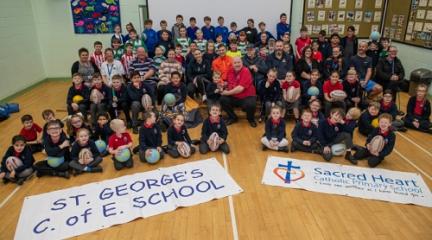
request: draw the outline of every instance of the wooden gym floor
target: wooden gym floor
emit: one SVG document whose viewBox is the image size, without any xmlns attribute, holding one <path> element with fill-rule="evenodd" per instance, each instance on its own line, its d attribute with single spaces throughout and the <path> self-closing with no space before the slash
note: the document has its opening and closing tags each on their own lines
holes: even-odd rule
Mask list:
<svg viewBox="0 0 432 240">
<path fill-rule="evenodd" d="M 272 155 L 324 162 L 320 156 L 298 152 L 286 154 L 269 151 L 261 151 L 260 138 L 263 133 L 263 124 L 259 124 L 256 129 L 250 128 L 244 117 L 240 122 L 229 127 L 228 142 L 232 151 L 225 159 L 231 175 L 244 190 L 241 194 L 228 198 L 217 200 L 144 219 L 138 219 L 128 223 L 76 237 L 73 239 L 233 239 L 237 233 L 239 239 L 426 239 L 432 239 L 432 208 L 370 200 L 262 185 L 261 180 L 267 156 Z M 198 153 L 190 159 L 172 159 L 167 157 L 155 166 L 141 163 L 136 155 L 134 168 L 115 172 L 111 161 L 107 159 L 102 163 L 105 172 L 94 174 L 85 174 L 69 179 L 46 177 L 39 178 L 34 177 L 19 187 L 13 184 L 0 185 L 0 239 L 13 239 L 24 197 L 131 174 L 203 159 L 214 157 L 224 166 L 224 156 L 220 153 L 213 153 L 203 156 Z M 43 126 L 42 109 L 50 108 L 56 111 L 56 117 L 61 119 L 65 117 L 65 98 L 70 82 L 60 81 L 52 81 L 43 83 L 10 101 L 20 103 L 21 112 L 12 115 L 10 119 L 1 123 L 0 151 L 2 155 L 10 144 L 11 137 L 21 129 L 20 116 L 24 114 L 31 114 L 36 122 Z M 428 186 L 432 189 L 432 136 L 414 131 L 397 134 L 395 150 L 378 168 L 420 173 Z M 189 131 L 193 139 L 198 139 L 200 135 L 200 126 Z M 355 133 L 354 143 L 364 145 L 365 138 Z M 350 164 L 340 157 L 332 160 L 333 163 Z M 404 110 L 408 94 L 402 93 L 402 105 Z M 287 135 L 291 132 L 294 123 L 287 123 Z M 44 156 L 40 153 L 35 155 L 36 160 L 41 160 Z M 366 166 L 367 162 L 361 161 L 358 166 Z M 134 144 L 137 144 L 137 135 L 133 135 Z"/>
</svg>

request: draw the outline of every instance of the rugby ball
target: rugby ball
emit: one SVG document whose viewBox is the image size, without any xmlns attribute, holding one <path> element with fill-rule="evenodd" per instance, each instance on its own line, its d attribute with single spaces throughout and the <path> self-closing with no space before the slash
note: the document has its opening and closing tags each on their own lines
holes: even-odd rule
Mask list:
<svg viewBox="0 0 432 240">
<path fill-rule="evenodd" d="M 341 156 L 345 153 L 346 149 L 346 145 L 343 143 L 338 143 L 340 144 L 335 144 L 331 146 L 332 155 L 337 156 Z"/>
<path fill-rule="evenodd" d="M 191 147 L 185 142 L 180 143 L 177 147 L 177 149 L 179 153 L 182 157 L 187 158 L 190 156 L 191 156 Z"/>
<path fill-rule="evenodd" d="M 217 133 L 215 132 L 211 134 L 209 138 L 209 143 L 210 141 L 209 147 L 212 152 L 213 150 L 213 152 L 218 150 L 220 144 L 219 143 L 219 137 Z"/>
<path fill-rule="evenodd" d="M 369 151 L 372 152 L 377 152 L 377 153 L 381 152 L 385 145 L 385 141 L 383 136 L 379 135 L 373 137 L 369 144 Z"/>
<path fill-rule="evenodd" d="M 143 107 L 146 111 L 151 110 L 152 105 L 152 101 L 151 97 L 147 94 L 145 94 L 142 96 L 141 103 Z"/>
<path fill-rule="evenodd" d="M 299 92 L 299 88 L 296 88 L 292 86 L 287 89 L 286 97 L 286 101 L 291 103 L 295 101 L 297 96 L 298 96 Z"/>
<path fill-rule="evenodd" d="M 347 94 L 342 90 L 332 90 L 334 91 L 330 92 L 330 97 L 335 100 L 340 101 L 344 100 L 347 96 Z"/>
<path fill-rule="evenodd" d="M 12 171 L 23 165 L 22 160 L 17 157 L 11 156 L 6 159 L 6 168 L 10 171 Z"/>
<path fill-rule="evenodd" d="M 93 89 L 91 92 L 90 97 L 90 101 L 95 104 L 99 104 L 103 100 L 104 96 L 98 89 Z"/>
</svg>

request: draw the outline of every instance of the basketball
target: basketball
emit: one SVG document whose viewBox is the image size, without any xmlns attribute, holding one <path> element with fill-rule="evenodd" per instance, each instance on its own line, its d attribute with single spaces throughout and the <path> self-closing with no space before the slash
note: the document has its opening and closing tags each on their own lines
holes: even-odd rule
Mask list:
<svg viewBox="0 0 432 240">
<path fill-rule="evenodd" d="M 371 31 L 370 38 L 372 41 L 377 41 L 379 40 L 381 36 L 379 32 L 375 31 L 373 31 L 372 33 Z"/>
<path fill-rule="evenodd" d="M 375 128 L 377 128 L 379 126 L 379 122 L 378 118 L 376 118 L 372 120 L 371 125 Z"/>
<path fill-rule="evenodd" d="M 177 146 L 177 149 L 179 153 L 182 157 L 187 158 L 190 156 L 191 156 L 191 148 L 187 143 L 183 142 Z"/>
<path fill-rule="evenodd" d="M 307 94 L 310 96 L 318 96 L 320 92 L 318 88 L 314 86 L 312 86 L 307 90 Z"/>
<path fill-rule="evenodd" d="M 129 160 L 131 156 L 130 150 L 128 149 L 124 149 L 119 152 L 119 153 L 115 155 L 115 159 L 120 162 L 125 162 Z"/>
<path fill-rule="evenodd" d="M 100 101 L 102 101 L 104 97 L 102 93 L 97 89 L 93 89 L 91 92 L 90 97 L 90 101 L 93 103 L 98 104 L 102 102 Z"/>
<path fill-rule="evenodd" d="M 219 137 L 217 133 L 215 132 L 210 135 L 209 140 L 210 142 L 209 147 L 211 151 L 217 151 L 219 147 L 220 143 L 219 145 Z"/>
<path fill-rule="evenodd" d="M 152 101 L 151 97 L 147 94 L 145 94 L 142 96 L 141 103 L 143 107 L 146 111 L 151 110 L 152 105 Z"/>
<path fill-rule="evenodd" d="M 353 107 L 354 108 L 350 108 L 347 113 L 347 115 L 350 115 L 352 120 L 358 120 L 361 114 L 361 110 L 359 108 Z"/>
<path fill-rule="evenodd" d="M 373 152 L 377 152 L 377 153 L 381 152 L 385 145 L 385 141 L 383 137 L 380 135 L 376 135 L 378 136 L 373 137 L 369 144 L 369 151 Z"/>
<path fill-rule="evenodd" d="M 48 165 L 51 167 L 55 168 L 59 166 L 64 163 L 65 160 L 63 156 L 61 157 L 56 157 L 48 156 L 47 161 Z"/>
<path fill-rule="evenodd" d="M 95 143 L 95 144 L 99 152 L 100 153 L 102 154 L 106 152 L 107 146 L 107 145 L 104 140 L 98 139 L 100 140 L 96 140 Z"/>
<path fill-rule="evenodd" d="M 11 156 L 6 159 L 6 166 L 9 171 L 12 171 L 19 167 L 23 165 L 22 160 L 18 158 L 13 156 Z"/>
<path fill-rule="evenodd" d="M 147 151 L 151 152 L 149 153 L 151 154 L 146 154 L 145 158 L 148 163 L 153 164 L 157 163 L 160 159 L 160 154 L 158 150 L 156 149 L 148 149 Z"/>
<path fill-rule="evenodd" d="M 286 97 L 286 101 L 290 102 L 294 102 L 299 93 L 299 88 L 296 88 L 292 86 L 293 87 L 289 87 L 287 91 Z"/>
<path fill-rule="evenodd" d="M 346 145 L 343 143 L 338 143 L 340 144 L 335 144 L 331 146 L 332 155 L 337 156 L 341 156 L 345 153 L 346 149 Z"/>
<path fill-rule="evenodd" d="M 80 95 L 76 95 L 72 98 L 72 102 L 77 104 L 84 100 L 84 98 Z"/>
<path fill-rule="evenodd" d="M 167 93 L 164 97 L 164 99 L 163 100 L 166 105 L 170 106 L 174 106 L 176 102 L 176 96 L 175 98 L 174 94 L 170 93 Z"/>
<path fill-rule="evenodd" d="M 340 101 L 344 100 L 347 96 L 347 94 L 342 90 L 335 90 L 331 92 L 330 93 L 330 97 L 336 100 L 336 101 Z"/>
</svg>

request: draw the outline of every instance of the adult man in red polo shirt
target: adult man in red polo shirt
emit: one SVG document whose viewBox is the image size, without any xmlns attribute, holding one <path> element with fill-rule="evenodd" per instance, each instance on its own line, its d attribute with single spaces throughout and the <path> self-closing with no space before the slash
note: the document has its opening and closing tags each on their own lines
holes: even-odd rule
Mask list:
<svg viewBox="0 0 432 240">
<path fill-rule="evenodd" d="M 228 115 L 228 119 L 226 120 L 226 124 L 229 125 L 237 121 L 238 120 L 237 116 L 234 112 L 233 107 L 240 107 L 246 112 L 249 123 L 252 127 L 256 127 L 257 125 L 254 118 L 254 115 L 256 107 L 256 91 L 253 82 L 251 74 L 248 68 L 244 67 L 242 61 L 240 57 L 234 57 L 233 60 L 233 67 L 228 71 L 227 76 L 227 89 L 222 92 L 220 100 L 222 108 Z"/>
</svg>

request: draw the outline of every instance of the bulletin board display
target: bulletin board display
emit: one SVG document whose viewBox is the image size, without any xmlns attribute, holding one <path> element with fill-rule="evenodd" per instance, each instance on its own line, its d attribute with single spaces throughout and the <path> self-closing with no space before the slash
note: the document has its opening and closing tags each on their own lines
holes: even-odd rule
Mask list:
<svg viewBox="0 0 432 240">
<path fill-rule="evenodd" d="M 432 49 L 432 0 L 401 0 L 397 1 L 389 1 L 386 14 L 383 35 L 391 39 L 394 41 L 416 46 L 425 48 Z"/>
<path fill-rule="evenodd" d="M 344 35 L 348 26 L 355 26 L 357 37 L 364 38 L 369 38 L 371 32 L 376 31 L 380 32 L 381 28 L 381 24 L 383 17 L 383 12 L 385 4 L 385 0 L 305 0 L 304 4 L 303 25 L 307 27 L 310 35 L 316 38 L 321 30 L 325 30 L 328 35 L 336 32 L 342 35 Z"/>
</svg>

